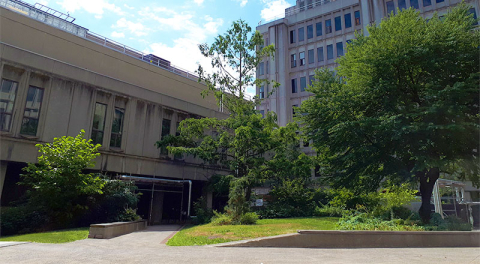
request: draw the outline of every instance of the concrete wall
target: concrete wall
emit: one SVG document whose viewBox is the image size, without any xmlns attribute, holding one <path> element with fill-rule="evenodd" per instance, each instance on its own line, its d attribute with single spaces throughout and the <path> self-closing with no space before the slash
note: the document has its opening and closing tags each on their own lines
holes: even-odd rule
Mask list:
<svg viewBox="0 0 480 264">
<path fill-rule="evenodd" d="M 102 224 L 91 224 L 88 237 L 91 238 L 104 239 L 108 239 L 130 233 L 143 230 L 148 226 L 146 220 L 139 220 L 141 221 L 123 222 L 118 222 Z"/>
</svg>

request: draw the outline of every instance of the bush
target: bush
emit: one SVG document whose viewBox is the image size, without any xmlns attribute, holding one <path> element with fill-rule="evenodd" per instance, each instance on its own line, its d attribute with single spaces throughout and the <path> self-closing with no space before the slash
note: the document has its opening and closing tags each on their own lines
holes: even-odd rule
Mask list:
<svg viewBox="0 0 480 264">
<path fill-rule="evenodd" d="M 0 212 L 0 236 L 6 236 L 18 234 L 29 233 L 40 231 L 45 228 L 49 220 L 46 212 L 40 208 L 35 208 L 24 205 L 16 207 L 3 207 Z"/>
<path fill-rule="evenodd" d="M 196 224 L 206 224 L 211 222 L 212 218 L 214 215 L 213 211 L 211 208 L 207 208 L 207 203 L 205 197 L 201 196 L 197 202 L 194 202 L 193 207 L 196 214 L 196 218 L 195 220 Z"/>
<path fill-rule="evenodd" d="M 245 225 L 252 225 L 256 224 L 256 223 L 258 219 L 258 215 L 254 212 L 250 212 L 243 214 L 240 218 L 240 224 Z"/>
<path fill-rule="evenodd" d="M 223 225 L 230 225 L 234 223 L 233 218 L 229 215 L 225 213 L 219 213 L 215 211 L 213 211 L 214 215 L 211 220 L 211 224 L 214 225 L 218 226 Z"/>
<path fill-rule="evenodd" d="M 373 217 L 369 214 L 365 213 L 360 213 L 358 214 L 348 214 L 343 216 L 338 223 L 338 229 L 343 230 L 371 230 L 394 231 L 423 231 L 424 228 L 415 224 L 415 223 L 398 219 L 387 221 L 382 220 L 378 218 Z"/>
<path fill-rule="evenodd" d="M 328 206 L 325 206 L 321 207 L 316 207 L 315 210 L 314 215 L 320 217 L 340 217 L 344 215 L 344 214 L 348 211 L 344 209 L 339 207 Z"/>
<path fill-rule="evenodd" d="M 472 226 L 470 223 L 466 223 L 461 219 L 455 216 L 449 216 L 444 219 L 442 219 L 441 215 L 437 213 L 433 213 L 431 217 L 429 224 L 428 224 L 424 226 L 425 230 L 432 231 L 470 231 L 472 230 Z"/>
</svg>

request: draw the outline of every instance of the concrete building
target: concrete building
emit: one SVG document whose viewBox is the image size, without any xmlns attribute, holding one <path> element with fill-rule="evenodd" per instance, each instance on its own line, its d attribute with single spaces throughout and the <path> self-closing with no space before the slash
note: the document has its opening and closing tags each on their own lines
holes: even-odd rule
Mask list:
<svg viewBox="0 0 480 264">
<path fill-rule="evenodd" d="M 417 9 L 423 17 L 428 18 L 436 12 L 441 16 L 451 7 L 457 5 L 462 0 L 297 0 L 296 5 L 286 9 L 284 18 L 280 19 L 258 26 L 257 30 L 263 35 L 266 45 L 274 44 L 276 49 L 274 59 L 268 59 L 260 63 L 257 76 L 279 82 L 280 86 L 270 97 L 263 101 L 258 109 L 263 113 L 274 111 L 278 116 L 279 125 L 283 126 L 292 120 L 294 106 L 298 106 L 311 95 L 304 89 L 312 82 L 315 70 L 322 67 L 335 68 L 335 60 L 346 52 L 346 43 L 355 38 L 354 31 L 366 30 L 366 26 L 373 23 L 378 24 L 385 17 L 392 12 L 396 12 L 398 8 L 403 9 L 413 7 Z M 478 0 L 466 0 L 471 7 L 470 11 L 476 15 L 480 7 Z M 256 94 L 261 98 L 266 97 L 271 87 L 257 87 Z"/>
<path fill-rule="evenodd" d="M 102 145 L 94 170 L 112 175 L 140 176 L 135 179 L 143 194 L 138 213 L 153 223 L 180 219 L 180 215 L 185 215 L 193 202 L 202 195 L 207 195 L 209 204 L 212 204 L 212 195 L 205 192 L 204 186 L 207 179 L 213 174 L 222 172 L 215 167 L 205 167 L 192 157 L 174 157 L 153 145 L 163 136 L 175 133 L 180 120 L 190 117 L 214 117 L 223 118 L 226 114 L 220 113 L 213 97 L 203 99 L 200 93 L 207 87 L 197 82 L 197 76 L 174 66 L 169 62 L 151 54 L 146 54 L 98 35 L 87 29 L 73 23 L 73 18 L 39 4 L 33 6 L 18 0 L 0 0 L 0 185 L 1 206 L 7 206 L 9 202 L 18 198 L 22 191 L 17 185 L 22 168 L 29 162 L 36 162 L 39 154 L 35 144 L 52 141 L 54 137 L 75 136 L 84 128 L 87 137 Z M 188 191 L 191 186 L 192 196 Z"/>
</svg>

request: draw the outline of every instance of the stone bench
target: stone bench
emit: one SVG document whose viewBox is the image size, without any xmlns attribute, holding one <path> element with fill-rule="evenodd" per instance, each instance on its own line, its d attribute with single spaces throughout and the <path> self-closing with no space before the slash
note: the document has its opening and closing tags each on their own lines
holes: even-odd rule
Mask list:
<svg viewBox="0 0 480 264">
<path fill-rule="evenodd" d="M 91 238 L 103 239 L 107 239 L 119 236 L 137 231 L 144 230 L 147 226 L 147 220 L 137 220 L 139 221 L 125 222 L 116 222 L 110 223 L 94 224 L 90 225 L 89 233 L 88 237 Z"/>
</svg>

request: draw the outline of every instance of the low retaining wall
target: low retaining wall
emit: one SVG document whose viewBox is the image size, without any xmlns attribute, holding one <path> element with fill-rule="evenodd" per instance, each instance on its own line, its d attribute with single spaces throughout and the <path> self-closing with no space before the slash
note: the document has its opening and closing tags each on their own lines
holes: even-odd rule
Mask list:
<svg viewBox="0 0 480 264">
<path fill-rule="evenodd" d="M 91 224 L 89 232 L 89 238 L 107 239 L 119 236 L 137 231 L 144 230 L 147 226 L 147 220 L 138 220 L 140 221 L 124 222 L 118 222 L 99 224 Z"/>
<path fill-rule="evenodd" d="M 227 243 L 218 246 L 231 247 L 271 247 L 294 248 L 393 248 L 428 247 L 480 247 L 480 232 L 476 231 L 450 231 L 446 232 L 434 231 L 340 231 L 328 231 L 302 230 L 297 233 L 235 242 Z"/>
</svg>

